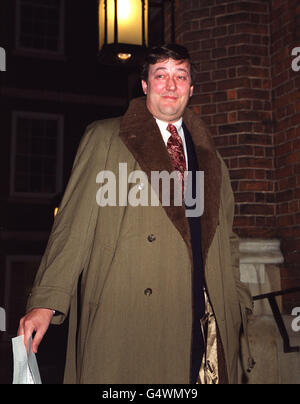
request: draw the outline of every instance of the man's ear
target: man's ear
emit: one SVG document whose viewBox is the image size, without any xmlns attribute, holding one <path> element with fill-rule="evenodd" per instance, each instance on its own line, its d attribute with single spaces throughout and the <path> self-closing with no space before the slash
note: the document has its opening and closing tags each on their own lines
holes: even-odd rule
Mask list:
<svg viewBox="0 0 300 404">
<path fill-rule="evenodd" d="M 144 94 L 148 94 L 147 93 L 148 86 L 145 80 L 142 80 L 141 85 L 142 83 L 142 87 Z"/>
<path fill-rule="evenodd" d="M 190 89 L 190 95 L 189 93 L 190 97 L 192 97 L 194 89 L 194 86 L 191 86 Z"/>
</svg>

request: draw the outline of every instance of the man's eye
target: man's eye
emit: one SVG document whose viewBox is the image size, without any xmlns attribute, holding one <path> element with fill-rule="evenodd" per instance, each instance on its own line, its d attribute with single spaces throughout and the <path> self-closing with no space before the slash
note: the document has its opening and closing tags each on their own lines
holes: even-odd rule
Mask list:
<svg viewBox="0 0 300 404">
<path fill-rule="evenodd" d="M 184 81 L 188 80 L 187 79 L 187 76 L 178 76 L 178 79 Z"/>
<path fill-rule="evenodd" d="M 165 78 L 164 77 L 164 75 L 162 74 L 160 74 L 156 76 L 156 78 L 161 79 Z"/>
</svg>

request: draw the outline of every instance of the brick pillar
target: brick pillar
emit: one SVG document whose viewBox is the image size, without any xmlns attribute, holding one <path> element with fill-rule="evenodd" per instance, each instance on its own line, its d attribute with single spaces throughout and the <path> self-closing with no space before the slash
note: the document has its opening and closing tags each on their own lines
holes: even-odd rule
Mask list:
<svg viewBox="0 0 300 404">
<path fill-rule="evenodd" d="M 233 1 L 219 0 L 188 0 L 179 2 L 181 19 L 179 22 L 178 37 L 181 43 L 188 47 L 198 72 L 192 104 L 194 108 L 208 124 L 212 130 L 217 148 L 223 157 L 230 171 L 236 202 L 235 230 L 241 237 L 275 237 L 275 210 L 276 206 L 275 193 L 275 176 L 273 139 L 269 45 L 269 2 L 264 0 Z"/>
<path fill-rule="evenodd" d="M 272 42 L 271 51 L 273 102 L 275 124 L 274 129 L 275 160 L 277 184 L 276 215 L 277 234 L 282 240 L 282 248 L 286 263 L 282 266 L 282 287 L 286 288 L 300 286 L 300 89 L 300 72 L 294 72 L 292 68 L 292 49 L 300 46 L 300 6 L 298 0 L 273 0 L 271 12 L 271 38 Z M 300 300 L 299 295 L 288 295 L 285 300 L 286 311 L 290 313 L 292 307 L 300 306 Z"/>
</svg>

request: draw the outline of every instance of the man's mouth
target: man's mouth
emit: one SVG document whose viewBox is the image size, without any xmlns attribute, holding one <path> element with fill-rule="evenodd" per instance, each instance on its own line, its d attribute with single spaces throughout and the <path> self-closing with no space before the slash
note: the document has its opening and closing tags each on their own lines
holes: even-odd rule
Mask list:
<svg viewBox="0 0 300 404">
<path fill-rule="evenodd" d="M 174 101 L 178 99 L 176 98 L 178 97 L 169 95 L 165 95 L 161 97 L 167 100 L 171 100 Z"/>
</svg>

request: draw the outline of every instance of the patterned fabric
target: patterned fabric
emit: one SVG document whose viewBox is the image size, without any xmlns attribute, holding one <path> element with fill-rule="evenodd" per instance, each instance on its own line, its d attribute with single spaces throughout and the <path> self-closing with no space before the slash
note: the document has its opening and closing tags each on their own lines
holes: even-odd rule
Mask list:
<svg viewBox="0 0 300 404">
<path fill-rule="evenodd" d="M 176 127 L 172 124 L 169 123 L 167 129 L 171 134 L 168 140 L 167 145 L 167 149 L 171 159 L 174 168 L 178 173 L 178 178 L 182 186 L 182 200 L 184 200 L 184 174 L 187 168 L 186 165 L 186 161 L 185 157 L 183 144 L 182 140 L 177 131 Z"/>
<path fill-rule="evenodd" d="M 206 307 L 206 313 L 200 321 L 203 335 L 205 340 L 206 349 L 205 353 L 199 373 L 198 379 L 196 384 L 220 384 L 219 372 L 218 355 L 217 332 L 217 327 L 215 317 L 207 295 L 206 290 L 204 290 Z"/>
</svg>

